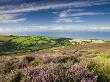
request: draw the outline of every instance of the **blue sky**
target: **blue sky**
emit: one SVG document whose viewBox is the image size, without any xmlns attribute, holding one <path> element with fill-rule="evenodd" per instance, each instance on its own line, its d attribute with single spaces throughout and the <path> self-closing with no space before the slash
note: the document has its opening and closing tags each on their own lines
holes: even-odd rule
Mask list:
<svg viewBox="0 0 110 82">
<path fill-rule="evenodd" d="M 54 31 L 80 31 L 101 32 L 106 32 L 104 31 L 110 32 L 110 0 L 0 0 L 0 34 L 20 34 L 20 33 L 24 34 L 33 32 L 37 32 Z"/>
</svg>

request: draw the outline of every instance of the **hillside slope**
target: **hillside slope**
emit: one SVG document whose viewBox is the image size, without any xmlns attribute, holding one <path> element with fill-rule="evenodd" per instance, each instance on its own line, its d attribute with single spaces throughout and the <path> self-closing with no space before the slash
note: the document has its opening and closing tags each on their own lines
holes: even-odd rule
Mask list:
<svg viewBox="0 0 110 82">
<path fill-rule="evenodd" d="M 42 36 L 0 36 L 0 54 L 7 54 L 12 53 L 25 52 L 29 52 L 36 51 L 44 49 L 53 48 L 51 47 L 65 46 L 72 45 L 68 38 L 54 38 Z"/>
<path fill-rule="evenodd" d="M 28 54 L 22 54 L 22 53 L 11 55 L 4 55 L 0 56 L 0 81 L 2 82 L 6 82 L 8 79 L 8 82 L 110 82 L 110 43 L 102 43 L 100 44 L 98 43 L 96 44 L 79 45 L 75 46 L 66 46 L 48 49 L 35 52 Z"/>
</svg>

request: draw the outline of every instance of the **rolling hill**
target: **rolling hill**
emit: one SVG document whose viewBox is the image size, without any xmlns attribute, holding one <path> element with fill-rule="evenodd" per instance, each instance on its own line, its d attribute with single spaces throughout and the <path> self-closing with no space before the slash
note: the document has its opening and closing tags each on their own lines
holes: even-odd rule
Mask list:
<svg viewBox="0 0 110 82">
<path fill-rule="evenodd" d="M 8 55 L 1 55 L 0 58 L 0 82 L 41 82 L 109 82 L 110 80 L 110 43 L 95 43 L 91 44 L 84 45 L 70 46 L 65 46 L 55 47 L 48 49 L 37 51 L 32 52 L 23 54 L 23 53 Z M 14 38 L 13 40 L 15 40 Z M 25 44 L 27 44 L 26 42 Z"/>
<path fill-rule="evenodd" d="M 43 36 L 14 36 L 10 35 L 12 36 L 0 36 L 0 52 L 1 52 L 0 54 L 5 54 L 9 53 L 7 54 L 11 53 L 24 52 L 29 52 L 36 51 L 44 49 L 46 49 L 54 47 L 65 46 L 72 45 L 70 41 L 69 42 L 69 38 L 55 38 Z"/>
</svg>

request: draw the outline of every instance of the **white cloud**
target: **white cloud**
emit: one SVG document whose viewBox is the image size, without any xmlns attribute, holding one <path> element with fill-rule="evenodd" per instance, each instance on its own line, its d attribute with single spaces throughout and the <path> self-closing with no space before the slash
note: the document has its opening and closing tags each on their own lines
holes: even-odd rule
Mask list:
<svg viewBox="0 0 110 82">
<path fill-rule="evenodd" d="M 110 13 L 96 12 L 86 12 L 85 9 L 68 9 L 63 11 L 57 12 L 52 12 L 58 16 L 56 19 L 57 24 L 58 23 L 63 22 L 85 22 L 80 19 L 82 18 L 78 16 L 90 16 L 99 15 L 103 15 L 107 14 L 105 15 L 109 14 L 110 14 Z"/>
<path fill-rule="evenodd" d="M 0 14 L 0 24 L 12 23 L 16 23 L 25 21 L 27 19 L 25 18 L 16 18 L 18 17 L 22 14 Z"/>
<path fill-rule="evenodd" d="M 74 9 L 76 10 L 72 9 L 69 9 L 62 11 L 58 13 L 57 11 L 56 15 L 58 15 L 60 17 L 64 17 L 77 16 L 87 16 L 100 15 L 110 14 L 110 13 L 98 12 L 87 12 L 83 10 L 85 9 L 76 9 L 78 10 Z"/>
<path fill-rule="evenodd" d="M 109 0 L 100 0 L 96 1 L 77 1 L 69 3 L 65 3 L 53 4 L 44 5 L 43 3 L 43 5 L 39 5 L 35 3 L 28 4 L 24 3 L 26 4 L 16 5 L 10 5 L 3 7 L 5 6 L 0 6 L 1 8 L 0 9 L 0 13 L 20 13 L 34 11 L 44 10 L 51 9 L 58 9 L 68 7 L 87 7 L 91 6 L 98 5 L 110 4 Z"/>
<path fill-rule="evenodd" d="M 51 3 L 48 4 L 42 3 L 39 4 L 34 2 L 35 3 L 25 3 L 19 4 L 13 5 L 15 4 L 11 5 L 13 4 L 5 5 L 1 5 L 0 8 L 0 23 L 5 23 L 3 24 L 8 23 L 14 23 L 21 22 L 26 20 L 26 18 L 21 18 L 16 16 L 18 15 L 15 14 L 28 12 L 35 11 L 46 10 L 51 9 L 55 9 L 70 8 L 74 8 L 87 7 L 91 6 L 98 5 L 110 4 L 110 1 L 108 0 L 98 0 L 94 1 L 96 0 L 93 0 L 89 1 L 76 1 L 69 3 L 56 3 L 58 4 L 54 3 L 53 4 Z M 84 14 L 84 12 L 82 13 L 72 13 L 70 14 L 69 12 L 79 11 L 83 11 L 83 9 L 76 9 L 78 10 L 74 9 L 69 9 L 69 10 L 62 12 L 59 14 L 59 17 L 75 16 L 90 15 L 97 15 L 101 13 L 86 12 L 88 13 L 85 12 Z M 63 18 L 58 20 L 61 20 L 59 21 L 71 22 L 76 21 L 80 21 L 77 19 Z M 0 3 L 5 2 L 18 2 L 23 0 L 0 0 Z M 102 14 L 104 14 L 103 12 Z"/>
<path fill-rule="evenodd" d="M 39 26 L 35 25 L 33 26 L 29 26 L 25 27 L 27 26 L 22 27 L 24 26 L 20 27 L 16 27 L 18 28 L 12 27 L 13 28 L 9 27 L 11 28 L 5 27 L 7 28 L 0 28 L 0 33 L 3 34 L 18 33 L 32 32 L 36 32 L 51 31 L 98 31 L 98 32 L 102 31 L 106 31 L 110 32 L 110 25 L 80 25 L 74 26 L 76 25 L 72 26 Z"/>
<path fill-rule="evenodd" d="M 79 4 L 85 4 L 83 2 L 77 3 L 79 2 L 74 2 L 72 3 L 65 3 L 55 4 L 43 5 L 45 4 L 41 5 L 38 5 L 34 3 L 32 4 L 27 4 L 15 5 L 1 6 L 0 7 L 0 23 L 4 24 L 7 23 L 14 23 L 21 22 L 26 20 L 26 18 L 17 18 L 17 14 L 20 13 L 28 12 L 35 11 L 43 10 L 50 9 L 56 9 L 60 8 L 71 7 L 71 6 L 75 7 Z M 68 20 L 70 20 L 69 18 Z M 73 22 L 73 19 L 72 20 Z"/>
<path fill-rule="evenodd" d="M 71 13 L 82 11 L 84 11 L 84 9 L 66 9 L 68 10 L 61 11 L 59 14 L 57 13 L 59 16 L 60 17 L 65 17 L 69 15 Z"/>
<path fill-rule="evenodd" d="M 83 22 L 79 19 L 81 18 L 57 18 L 56 21 L 57 23 L 61 23 L 61 22 L 65 23 L 66 21 L 66 23 L 79 22 Z"/>
<path fill-rule="evenodd" d="M 60 18 L 61 17 L 67 17 L 68 16 L 68 12 L 64 11 L 63 11 L 58 14 Z"/>
<path fill-rule="evenodd" d="M 100 12 L 102 13 L 92 12 L 82 12 L 80 13 L 75 13 L 66 15 L 69 16 L 87 16 L 100 15 L 104 15 L 109 13 L 104 13 Z"/>
</svg>

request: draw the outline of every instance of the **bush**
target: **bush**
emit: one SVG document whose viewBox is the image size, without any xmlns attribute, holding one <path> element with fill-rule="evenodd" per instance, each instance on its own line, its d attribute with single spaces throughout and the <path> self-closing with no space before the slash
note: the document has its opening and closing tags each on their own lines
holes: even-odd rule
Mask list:
<svg viewBox="0 0 110 82">
<path fill-rule="evenodd" d="M 30 63 L 30 65 L 35 66 L 41 65 L 46 63 L 45 62 L 43 59 L 38 58 L 38 59 L 35 60 Z"/>
<path fill-rule="evenodd" d="M 16 68 L 16 63 L 19 61 L 15 60 L 10 60 L 6 62 L 5 62 L 3 66 L 2 64 L 1 73 L 8 73 L 12 71 L 12 70 Z"/>
<path fill-rule="evenodd" d="M 23 70 L 24 78 L 23 77 L 24 82 L 34 82 L 32 81 L 37 82 L 91 82 L 89 81 L 93 82 L 96 82 L 97 80 L 97 76 L 85 69 L 80 67 L 74 67 L 74 66 L 69 68 L 63 65 L 59 64 L 60 65 L 51 64 L 49 65 L 45 65 L 40 67 L 34 68 L 28 68 L 25 70 Z"/>
<path fill-rule="evenodd" d="M 29 63 L 35 59 L 33 56 L 27 56 L 26 57 L 25 56 L 23 60 L 25 63 Z"/>
<path fill-rule="evenodd" d="M 94 72 L 98 77 L 97 78 L 97 82 L 109 82 L 110 80 L 110 64 L 104 63 L 106 62 L 103 63 L 99 61 L 95 60 L 97 59 L 91 58 L 93 59 L 84 59 L 81 61 L 79 61 L 81 62 L 77 64 L 80 65 L 80 66 L 85 68 L 89 70 Z"/>
<path fill-rule="evenodd" d="M 2 77 L 2 81 L 1 80 L 0 78 L 0 80 L 2 82 L 20 82 L 21 78 L 22 78 L 22 74 L 21 71 L 17 70 L 14 70 L 12 71 L 8 74 L 7 75 Z"/>
</svg>

